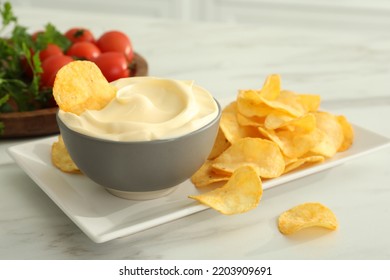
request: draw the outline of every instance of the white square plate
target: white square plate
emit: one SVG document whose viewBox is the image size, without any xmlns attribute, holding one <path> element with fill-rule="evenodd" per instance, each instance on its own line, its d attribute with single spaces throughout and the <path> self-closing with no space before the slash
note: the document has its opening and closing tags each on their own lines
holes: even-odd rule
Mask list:
<svg viewBox="0 0 390 280">
<path fill-rule="evenodd" d="M 102 187 L 96 184 L 84 175 L 78 174 L 67 174 L 60 171 L 52 165 L 50 153 L 52 144 L 58 137 L 54 136 L 10 147 L 8 151 L 17 163 L 31 178 L 83 232 L 95 242 L 100 243 L 131 234 L 207 209 L 207 207 L 199 204 L 187 196 L 191 194 L 198 194 L 197 190 L 188 179 L 172 193 L 165 197 L 149 201 L 132 201 L 119 198 L 110 194 Z M 292 172 L 275 179 L 264 181 L 263 186 L 264 190 L 338 165 L 347 161 L 377 150 L 390 144 L 390 139 L 359 127 L 355 126 L 355 142 L 349 150 L 337 154 L 332 158 L 322 163 Z"/>
</svg>

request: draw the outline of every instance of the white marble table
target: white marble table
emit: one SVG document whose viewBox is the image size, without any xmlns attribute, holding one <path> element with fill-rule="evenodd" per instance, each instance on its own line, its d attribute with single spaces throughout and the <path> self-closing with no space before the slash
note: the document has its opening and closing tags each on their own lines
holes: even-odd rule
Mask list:
<svg viewBox="0 0 390 280">
<path fill-rule="evenodd" d="M 126 237 L 99 244 L 92 242 L 22 170 L 5 152 L 8 147 L 31 139 L 17 140 L 0 140 L 0 259 L 390 259 L 390 148 L 386 148 L 331 169 L 267 190 L 258 208 L 246 214 L 228 217 L 208 210 Z M 212 92 L 216 98 L 234 97 L 239 88 L 259 88 L 268 74 L 280 73 L 284 87 L 300 92 L 321 94 L 324 106 L 330 111 L 343 113 L 354 123 L 390 138 L 390 37 L 389 33 L 390 19 L 386 26 L 352 26 L 316 25 L 296 26 L 292 23 L 270 23 L 265 26 L 242 26 L 230 24 L 207 24 L 140 18 L 111 17 L 106 15 L 27 9 L 17 9 L 21 23 L 37 30 L 50 21 L 62 30 L 75 26 L 88 26 L 97 34 L 109 29 L 119 28 L 131 36 L 134 46 L 149 62 L 150 75 L 182 79 L 192 79 Z M 299 203 L 313 200 L 320 201 L 333 209 L 339 219 L 340 227 L 336 232 L 316 231 L 312 235 L 284 236 L 277 231 L 276 218 L 283 211 Z"/>
</svg>

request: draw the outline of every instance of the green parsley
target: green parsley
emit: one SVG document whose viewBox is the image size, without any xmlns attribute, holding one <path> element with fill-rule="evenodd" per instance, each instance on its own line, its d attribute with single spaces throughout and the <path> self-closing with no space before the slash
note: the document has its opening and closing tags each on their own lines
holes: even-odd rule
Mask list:
<svg viewBox="0 0 390 280">
<path fill-rule="evenodd" d="M 70 47 L 71 42 L 50 23 L 46 25 L 44 30 L 38 34 L 34 41 L 32 35 L 28 32 L 26 27 L 19 25 L 16 17 L 9 2 L 5 2 L 0 8 L 0 12 L 2 20 L 2 25 L 0 29 L 0 113 L 16 111 L 28 111 L 40 109 L 45 107 L 52 94 L 51 89 L 42 89 L 39 87 L 40 81 L 40 74 L 42 73 L 41 62 L 39 58 L 39 52 L 45 49 L 49 43 L 57 44 L 64 52 Z M 26 69 L 31 68 L 32 75 L 26 75 Z"/>
</svg>

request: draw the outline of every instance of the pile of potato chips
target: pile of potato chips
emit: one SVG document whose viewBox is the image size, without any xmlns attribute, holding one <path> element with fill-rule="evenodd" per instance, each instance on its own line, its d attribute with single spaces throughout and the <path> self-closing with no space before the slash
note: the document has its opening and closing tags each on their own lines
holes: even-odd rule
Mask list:
<svg viewBox="0 0 390 280">
<path fill-rule="evenodd" d="M 251 89 L 239 91 L 236 100 L 224 108 L 220 122 L 220 128 L 212 151 L 208 159 L 198 171 L 190 178 L 197 188 L 209 187 L 224 181 L 226 184 L 211 191 L 190 197 L 215 209 L 225 214 L 231 214 L 242 213 L 258 206 L 252 201 L 260 201 L 262 192 L 250 192 L 251 199 L 247 198 L 246 201 L 251 201 L 250 206 L 244 208 L 242 196 L 247 189 L 254 187 L 246 181 L 253 180 L 253 184 L 261 186 L 261 180 L 275 178 L 299 168 L 303 168 L 309 164 L 320 163 L 339 152 L 347 150 L 352 144 L 354 137 L 353 127 L 344 116 L 338 116 L 320 110 L 320 96 L 312 94 L 301 94 L 282 89 L 279 75 L 274 74 L 267 77 L 262 88 L 258 90 Z M 237 180 L 234 174 L 244 167 L 250 167 L 251 173 L 247 169 L 246 179 Z M 229 198 L 225 205 L 221 205 L 219 199 L 226 197 L 229 192 Z M 260 179 L 260 184 L 256 181 Z"/>
</svg>

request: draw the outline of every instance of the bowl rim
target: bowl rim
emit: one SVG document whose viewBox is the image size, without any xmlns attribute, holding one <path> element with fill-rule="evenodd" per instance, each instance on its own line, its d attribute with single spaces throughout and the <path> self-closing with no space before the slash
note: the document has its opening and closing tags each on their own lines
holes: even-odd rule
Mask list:
<svg viewBox="0 0 390 280">
<path fill-rule="evenodd" d="M 78 136 L 86 139 L 104 143 L 116 144 L 116 145 L 120 144 L 121 145 L 138 144 L 149 145 L 165 143 L 176 141 L 180 139 L 184 139 L 192 136 L 193 135 L 205 130 L 214 125 L 217 121 L 218 123 L 222 114 L 222 108 L 218 100 L 215 97 L 213 98 L 217 105 L 218 111 L 217 116 L 207 124 L 191 132 L 180 136 L 170 138 L 162 139 L 147 140 L 147 141 L 143 140 L 139 141 L 121 141 L 99 138 L 95 137 L 84 134 L 71 129 L 63 122 L 59 116 L 59 109 L 56 114 L 56 119 L 61 131 L 61 124 L 67 129 Z"/>
</svg>

